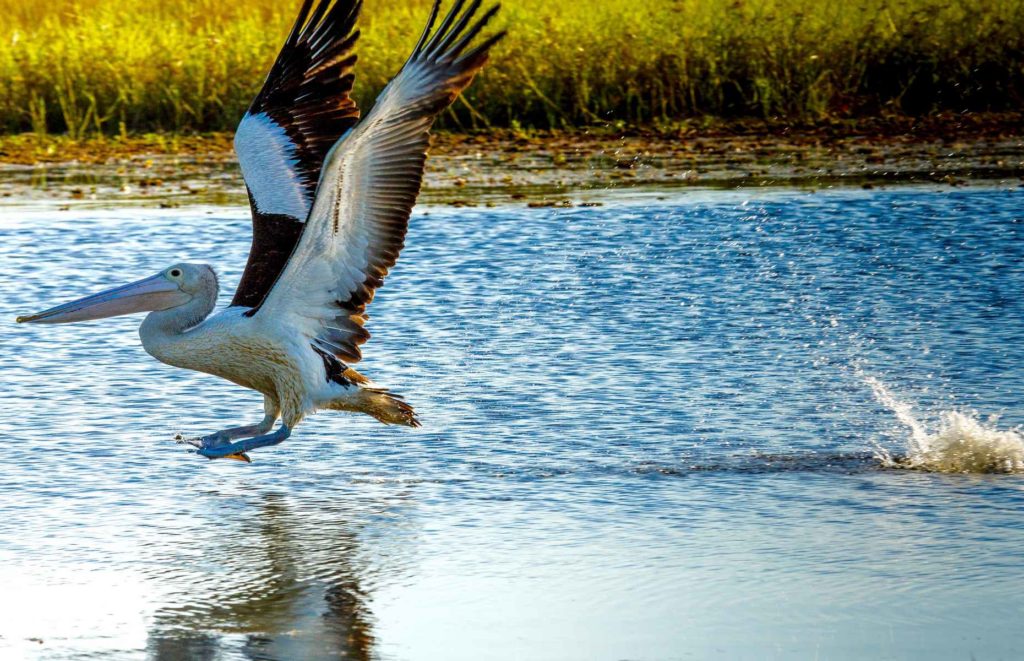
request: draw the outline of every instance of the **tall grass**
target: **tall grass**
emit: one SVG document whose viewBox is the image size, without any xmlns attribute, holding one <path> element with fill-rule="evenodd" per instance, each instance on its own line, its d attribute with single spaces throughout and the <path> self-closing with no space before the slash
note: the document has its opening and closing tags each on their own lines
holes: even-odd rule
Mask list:
<svg viewBox="0 0 1024 661">
<path fill-rule="evenodd" d="M 506 0 L 500 23 L 509 29 L 509 37 L 495 49 L 492 63 L 444 120 L 449 127 L 522 126 L 559 127 L 608 122 L 632 124 L 669 123 L 692 116 L 818 118 L 950 110 L 1019 110 L 1024 99 L 1024 0 L 662 0 Z M 72 136 L 153 130 L 200 131 L 232 129 L 257 89 L 292 21 L 299 0 L 53 0 L 0 0 L 0 131 L 69 132 Z M 356 93 L 364 108 L 400 66 L 415 41 L 429 8 L 429 0 L 365 0 Z"/>
</svg>

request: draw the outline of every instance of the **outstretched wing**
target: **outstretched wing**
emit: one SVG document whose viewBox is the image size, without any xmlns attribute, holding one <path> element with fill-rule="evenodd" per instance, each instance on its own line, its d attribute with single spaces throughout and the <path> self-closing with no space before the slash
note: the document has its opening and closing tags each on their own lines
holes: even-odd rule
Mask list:
<svg viewBox="0 0 1024 661">
<path fill-rule="evenodd" d="M 287 318 L 287 323 L 307 334 L 314 346 L 350 363 L 361 359 L 359 346 L 370 337 L 363 327 L 365 308 L 399 255 L 404 242 L 408 221 L 421 185 L 431 125 L 439 113 L 453 101 L 485 63 L 489 50 L 505 33 L 494 34 L 470 50 L 469 45 L 499 8 L 494 6 L 471 24 L 482 0 L 475 0 L 463 11 L 465 0 L 457 0 L 436 31 L 431 32 L 440 4 L 436 0 L 427 27 L 402 71 L 383 89 L 371 112 L 328 154 L 312 211 L 295 252 L 256 315 Z"/>
<path fill-rule="evenodd" d="M 359 35 L 354 26 L 362 0 L 304 0 L 295 24 L 265 82 L 237 129 L 234 144 L 248 191 L 253 221 L 253 240 L 247 264 L 232 304 L 253 307 L 261 302 L 283 268 L 298 241 L 313 202 L 324 158 L 338 139 L 358 121 L 359 112 L 350 95 L 354 79 L 352 71 L 356 58 L 353 49 Z"/>
</svg>

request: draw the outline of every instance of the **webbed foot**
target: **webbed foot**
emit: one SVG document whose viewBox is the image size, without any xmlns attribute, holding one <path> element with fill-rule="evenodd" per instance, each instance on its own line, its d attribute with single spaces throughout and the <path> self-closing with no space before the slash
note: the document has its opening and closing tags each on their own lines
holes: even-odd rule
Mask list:
<svg viewBox="0 0 1024 661">
<path fill-rule="evenodd" d="M 245 439 L 232 443 L 227 443 L 220 439 L 207 443 L 201 438 L 199 444 L 194 444 L 197 448 L 195 452 L 210 459 L 221 458 L 233 458 L 249 462 L 251 461 L 245 452 L 258 448 L 276 445 L 287 439 L 290 435 L 290 429 L 283 424 L 278 430 L 271 433 Z"/>
<path fill-rule="evenodd" d="M 211 459 L 216 458 L 232 459 L 248 463 L 252 463 L 251 457 L 244 452 L 236 452 L 227 454 L 212 456 L 201 451 L 206 450 L 211 450 L 229 445 L 229 437 L 226 437 L 221 431 L 217 433 L 202 437 L 190 438 L 184 438 L 179 435 L 176 443 L 189 445 L 196 449 L 190 451 L 194 453 L 201 454 Z"/>
</svg>

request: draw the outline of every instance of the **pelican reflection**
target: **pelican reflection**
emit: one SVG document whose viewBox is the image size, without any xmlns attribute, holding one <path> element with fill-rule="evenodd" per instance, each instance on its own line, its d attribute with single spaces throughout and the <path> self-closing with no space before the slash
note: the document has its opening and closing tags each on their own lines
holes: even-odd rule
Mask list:
<svg viewBox="0 0 1024 661">
<path fill-rule="evenodd" d="M 214 547 L 203 552 L 205 570 L 193 575 L 179 573 L 168 580 L 176 589 L 154 615 L 148 642 L 150 656 L 159 659 L 216 659 L 230 651 L 252 659 L 371 659 L 374 639 L 365 580 L 375 571 L 360 551 L 359 524 L 352 524 L 335 509 L 326 511 L 320 507 L 294 507 L 284 495 L 266 494 L 251 517 L 235 520 L 236 530 L 221 529 L 212 540 Z"/>
</svg>

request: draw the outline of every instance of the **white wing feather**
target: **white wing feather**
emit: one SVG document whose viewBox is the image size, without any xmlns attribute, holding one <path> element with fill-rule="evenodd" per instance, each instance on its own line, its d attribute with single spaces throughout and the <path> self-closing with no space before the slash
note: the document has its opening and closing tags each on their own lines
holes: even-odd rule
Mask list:
<svg viewBox="0 0 1024 661">
<path fill-rule="evenodd" d="M 360 359 L 358 346 L 370 336 L 362 329 L 363 311 L 402 249 L 408 220 L 421 185 L 431 125 L 438 114 L 456 98 L 486 61 L 488 50 L 504 33 L 492 36 L 467 53 L 462 52 L 499 8 L 495 6 L 466 29 L 481 0 L 474 0 L 460 17 L 464 1 L 458 0 L 433 36 L 427 41 L 438 7 L 436 3 L 428 26 L 410 60 L 381 93 L 372 111 L 331 149 L 326 157 L 313 206 L 300 240 L 280 277 L 268 294 L 256 315 L 271 317 L 302 332 L 316 345 L 351 363 Z"/>
</svg>

